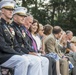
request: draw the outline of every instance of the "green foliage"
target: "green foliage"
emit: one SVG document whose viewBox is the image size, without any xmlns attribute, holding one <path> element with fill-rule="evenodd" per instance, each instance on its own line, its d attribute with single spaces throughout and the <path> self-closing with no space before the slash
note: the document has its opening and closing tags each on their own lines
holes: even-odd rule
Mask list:
<svg viewBox="0 0 76 75">
<path fill-rule="evenodd" d="M 76 1 L 74 0 L 49 0 L 49 1 L 46 5 L 46 2 L 44 5 L 44 0 L 42 3 L 42 0 L 39 1 L 41 2 L 37 2 L 40 0 L 25 0 L 27 1 L 23 0 L 23 6 L 27 7 L 29 11 L 27 12 L 30 12 L 34 17 L 35 18 L 39 20 L 39 22 L 43 24 L 44 25 L 48 23 L 54 26 L 57 25 L 61 26 L 64 30 L 72 30 L 76 36 L 75 32 L 76 32 L 75 26 L 76 28 Z M 35 5 L 33 7 L 30 5 Z"/>
</svg>

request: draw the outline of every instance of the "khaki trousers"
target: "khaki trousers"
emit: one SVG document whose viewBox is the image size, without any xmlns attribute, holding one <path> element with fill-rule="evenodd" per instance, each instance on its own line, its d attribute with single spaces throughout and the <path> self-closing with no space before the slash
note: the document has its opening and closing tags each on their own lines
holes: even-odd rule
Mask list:
<svg viewBox="0 0 76 75">
<path fill-rule="evenodd" d="M 60 59 L 60 69 L 61 75 L 69 75 L 69 64 L 67 60 L 68 59 Z"/>
</svg>

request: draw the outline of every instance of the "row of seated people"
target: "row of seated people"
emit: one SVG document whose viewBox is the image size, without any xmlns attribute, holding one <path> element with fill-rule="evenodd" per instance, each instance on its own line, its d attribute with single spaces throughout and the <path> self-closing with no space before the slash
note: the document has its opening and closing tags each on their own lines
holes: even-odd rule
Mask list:
<svg viewBox="0 0 76 75">
<path fill-rule="evenodd" d="M 76 42 L 75 38 L 76 40 L 76 36 L 73 36 L 73 32 L 69 30 L 65 31 L 67 32 L 63 31 L 63 29 L 59 26 L 54 26 L 54 27 L 48 24 L 47 24 L 42 28 L 44 29 L 43 33 L 43 37 L 42 42 L 43 40 L 42 44 L 45 46 L 43 46 L 43 50 L 45 50 L 45 54 L 46 52 L 47 56 L 51 56 L 52 57 L 56 60 L 57 66 L 57 70 L 58 68 L 58 63 L 59 65 L 61 75 L 63 75 L 62 69 L 61 68 L 61 64 L 60 60 L 63 59 L 65 60 L 66 58 L 68 62 L 68 69 L 71 70 L 72 70 L 71 75 L 75 75 L 76 71 L 76 64 L 75 66 L 76 60 L 75 62 L 76 58 Z M 60 29 L 62 29 L 61 31 L 60 33 Z M 66 63 L 64 66 L 67 65 Z M 65 73 L 64 69 L 63 70 Z M 59 60 L 59 64 L 58 62 Z M 59 70 L 58 71 L 59 73 Z"/>
<path fill-rule="evenodd" d="M 38 54 L 38 50 L 35 49 L 37 49 L 35 45 L 36 45 L 34 41 L 32 41 L 32 39 L 29 34 L 28 29 L 33 22 L 33 17 L 31 15 L 27 15 L 26 12 L 27 12 L 27 8 L 22 7 L 18 7 L 14 9 L 15 2 L 12 0 L 8 1 L 10 0 L 4 0 L 0 2 L 1 13 L 0 26 L 0 66 L 3 68 L 3 67 L 8 68 L 14 68 L 14 75 L 56 75 L 55 65 L 56 67 L 54 59 L 43 56 L 39 56 Z M 10 20 L 12 18 L 13 20 L 12 24 Z M 6 69 L 2 69 L 3 72 L 3 70 L 6 71 L 4 70 Z M 4 74 L 6 73 L 1 72 Z M 49 62 L 50 60 L 50 63 Z M 50 65 L 50 68 L 49 66 Z"/>
<path fill-rule="evenodd" d="M 1 13 L 0 30 L 0 54 L 1 54 L 0 58 L 0 62 L 1 66 L 5 67 L 14 68 L 14 75 L 47 75 L 69 75 L 69 69 L 73 68 L 73 75 L 75 75 L 75 70 L 74 66 L 75 60 L 74 62 L 73 57 L 69 56 L 72 54 L 76 55 L 72 52 L 71 54 L 66 54 L 65 56 L 65 51 L 67 48 L 67 42 L 68 38 L 65 36 L 64 35 L 62 28 L 58 26 L 53 27 L 50 25 L 45 25 L 44 27 L 36 20 L 31 15 L 27 14 L 26 15 L 27 9 L 23 7 L 18 7 L 14 9 L 14 13 L 13 10 L 14 7 L 13 2 L 12 2 L 8 0 L 1 2 Z M 10 20 L 12 17 L 12 12 L 13 14 L 13 20 L 10 25 Z M 73 67 L 69 67 L 70 62 L 72 66 Z M 66 34 L 67 35 L 70 31 L 67 31 Z M 71 59 L 72 61 L 73 59 L 74 63 L 72 63 Z M 75 48 L 73 47 L 72 47 L 70 48 Z"/>
</svg>

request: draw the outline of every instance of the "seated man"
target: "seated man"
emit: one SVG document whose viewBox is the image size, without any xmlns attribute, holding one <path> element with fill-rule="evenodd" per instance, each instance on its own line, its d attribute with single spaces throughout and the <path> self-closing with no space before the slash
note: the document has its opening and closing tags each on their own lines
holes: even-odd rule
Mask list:
<svg viewBox="0 0 76 75">
<path fill-rule="evenodd" d="M 45 41 L 45 49 L 46 53 L 56 53 L 60 58 L 60 65 L 61 75 L 69 75 L 69 70 L 68 72 L 69 67 L 68 66 L 68 62 L 66 58 L 62 58 L 63 56 L 63 55 L 59 49 L 58 48 L 58 44 L 57 40 L 61 37 L 61 33 L 62 29 L 58 26 L 55 26 L 53 29 L 53 33 L 46 38 Z"/>
<path fill-rule="evenodd" d="M 4 0 L 0 2 L 1 9 L 2 15 L 1 13 L 0 28 L 0 65 L 4 67 L 13 68 L 14 68 L 14 75 L 42 75 L 41 66 L 41 62 L 39 58 L 37 57 L 32 58 L 33 56 L 31 55 L 31 59 L 28 55 L 24 55 L 25 53 L 21 51 L 21 48 L 20 48 L 18 43 L 16 39 L 15 38 L 15 33 L 13 28 L 11 28 L 10 23 L 9 25 L 10 21 L 11 17 L 12 19 L 12 15 L 14 8 L 14 1 L 12 0 Z M 33 58 L 33 62 L 32 60 Z"/>
<path fill-rule="evenodd" d="M 28 44 L 27 44 L 28 42 L 24 42 L 28 40 L 24 38 L 26 38 L 26 35 L 27 35 L 24 30 L 22 29 L 23 26 L 22 26 L 24 22 L 24 20 L 26 17 L 25 17 L 26 16 L 26 10 L 28 10 L 25 8 L 24 7 L 18 7 L 14 10 L 14 13 L 13 13 L 13 22 L 12 22 L 12 26 L 14 28 L 15 32 L 16 33 L 15 36 L 16 36 L 16 38 L 22 50 L 21 50 L 23 52 L 26 53 L 27 56 L 27 58 L 30 58 L 29 60 L 34 63 L 33 61 L 35 61 L 35 58 L 39 58 L 41 62 L 41 65 L 42 67 L 41 67 L 42 73 L 43 75 L 48 75 L 48 66 L 49 66 L 49 60 L 47 58 L 44 57 L 39 57 L 36 54 L 33 55 L 34 52 L 33 53 L 31 53 L 34 50 L 32 48 L 29 50 L 30 46 L 28 46 Z M 30 26 L 32 24 L 33 21 L 32 17 L 29 23 L 30 23 Z M 34 70 L 33 70 L 33 73 L 34 73 Z M 36 73 L 35 75 L 37 75 Z M 27 47 L 29 47 L 27 48 Z M 34 58 L 34 59 L 33 59 Z M 31 60 L 30 59 L 31 59 Z M 36 59 L 37 60 L 37 59 Z M 33 75 L 34 75 L 34 74 Z"/>
</svg>

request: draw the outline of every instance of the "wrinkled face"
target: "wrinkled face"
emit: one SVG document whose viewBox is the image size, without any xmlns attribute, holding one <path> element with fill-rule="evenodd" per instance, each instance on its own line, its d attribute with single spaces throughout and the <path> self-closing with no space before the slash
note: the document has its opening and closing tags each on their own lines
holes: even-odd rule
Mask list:
<svg viewBox="0 0 76 75">
<path fill-rule="evenodd" d="M 70 41 L 71 40 L 73 36 L 73 33 L 70 33 L 69 36 Z"/>
<path fill-rule="evenodd" d="M 38 27 L 37 23 L 33 23 L 31 26 L 31 32 L 35 33 L 37 31 Z"/>
<path fill-rule="evenodd" d="M 73 33 L 71 31 L 68 35 L 67 33 L 68 40 L 71 40 L 73 36 Z"/>
<path fill-rule="evenodd" d="M 33 18 L 29 16 L 30 17 L 25 17 L 25 21 L 23 25 L 28 29 L 29 29 L 33 22 Z"/>
<path fill-rule="evenodd" d="M 43 36 L 44 35 L 44 31 L 43 26 L 40 26 L 39 31 L 40 32 L 38 32 L 40 36 Z"/>
<path fill-rule="evenodd" d="M 14 9 L 8 9 L 2 8 L 2 13 L 6 19 L 11 19 L 12 18 L 13 10 Z"/>
<path fill-rule="evenodd" d="M 14 19 L 16 23 L 20 24 L 18 25 L 23 25 L 25 16 L 15 15 L 14 14 L 15 19 Z"/>
</svg>

